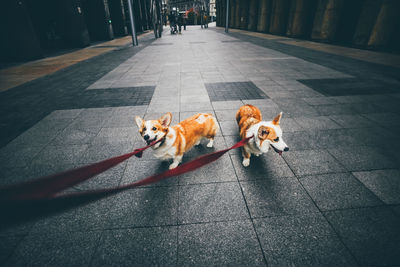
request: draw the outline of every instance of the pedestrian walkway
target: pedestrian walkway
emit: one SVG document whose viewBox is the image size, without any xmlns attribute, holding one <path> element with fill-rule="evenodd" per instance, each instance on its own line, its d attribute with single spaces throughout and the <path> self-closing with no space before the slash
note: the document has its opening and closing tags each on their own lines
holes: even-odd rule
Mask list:
<svg viewBox="0 0 400 267">
<path fill-rule="evenodd" d="M 152 185 L 128 191 L 85 205 L 18 224 L 0 230 L 0 264 L 7 266 L 46 265 L 61 266 L 157 265 L 170 266 L 194 265 L 305 266 L 395 266 L 400 264 L 400 173 L 399 169 L 400 97 L 400 76 L 398 68 L 295 45 L 276 39 L 265 39 L 238 31 L 225 34 L 223 29 L 210 26 L 209 30 L 191 26 L 181 35 L 170 35 L 166 30 L 163 38 L 155 40 L 150 35 L 141 39 L 139 47 L 126 47 L 83 61 L 47 76 L 0 93 L 1 101 L 0 185 L 10 184 L 94 162 L 125 153 L 144 145 L 134 121 L 136 114 L 150 120 L 157 118 L 167 111 L 173 114 L 173 124 L 198 112 L 209 112 L 216 116 L 221 130 L 215 141 L 215 148 L 207 148 L 204 143 L 184 155 L 184 163 L 206 153 L 228 147 L 239 140 L 235 112 L 242 104 L 258 105 L 267 121 L 283 110 L 282 126 L 284 138 L 291 150 L 280 156 L 272 151 L 252 159 L 249 168 L 242 167 L 240 150 L 229 152 L 216 162 L 190 173 Z M 168 168 L 168 164 L 154 158 L 151 151 L 146 151 L 141 159 L 133 158 L 69 191 L 78 191 L 115 186 L 132 182 Z"/>
<path fill-rule="evenodd" d="M 119 48 L 126 46 L 132 42 L 131 36 L 127 36 L 87 47 L 76 51 L 63 54 L 58 56 L 48 57 L 43 59 L 37 60 L 16 66 L 0 70 L 0 92 L 4 91 L 44 76 L 48 75 L 77 63 Z M 143 35 L 139 36 L 139 39 L 144 36 Z M 151 34 L 150 32 L 145 34 Z"/>
</svg>

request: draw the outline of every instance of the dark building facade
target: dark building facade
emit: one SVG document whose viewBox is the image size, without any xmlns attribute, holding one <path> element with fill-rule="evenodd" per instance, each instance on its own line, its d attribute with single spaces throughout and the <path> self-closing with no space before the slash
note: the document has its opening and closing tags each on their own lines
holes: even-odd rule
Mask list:
<svg viewBox="0 0 400 267">
<path fill-rule="evenodd" d="M 50 51 L 61 49 L 75 48 L 88 46 L 92 42 L 110 40 L 116 37 L 124 36 L 131 32 L 129 20 L 128 5 L 128 0 L 12 0 L 4 0 L 0 5 L 2 22 L 0 26 L 2 36 L 0 57 L 0 61 L 22 61 L 40 58 Z M 151 28 L 149 12 L 150 0 L 133 0 L 136 32 L 141 32 Z"/>
<path fill-rule="evenodd" d="M 229 0 L 229 27 L 252 31 L 256 31 L 299 38 L 310 39 L 323 42 L 344 44 L 361 48 L 380 49 L 400 52 L 400 0 L 353 0 L 349 1 L 343 0 Z M 217 26 L 225 26 L 226 20 L 226 0 L 216 0 L 217 12 Z"/>
<path fill-rule="evenodd" d="M 173 7 L 175 7 L 182 11 L 184 11 L 188 10 L 192 8 L 197 11 L 200 11 L 201 7 L 202 8 L 206 10 L 209 8 L 209 0 L 168 0 L 168 5 L 170 9 Z"/>
</svg>

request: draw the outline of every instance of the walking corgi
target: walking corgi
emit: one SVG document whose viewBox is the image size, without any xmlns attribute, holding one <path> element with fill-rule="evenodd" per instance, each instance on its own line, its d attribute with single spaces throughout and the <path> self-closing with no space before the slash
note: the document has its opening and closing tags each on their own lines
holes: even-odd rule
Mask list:
<svg viewBox="0 0 400 267">
<path fill-rule="evenodd" d="M 236 120 L 238 124 L 240 132 L 240 136 L 242 139 L 247 137 L 254 136 L 242 149 L 243 160 L 241 164 L 246 167 L 250 165 L 250 160 L 251 154 L 258 156 L 263 153 L 268 152 L 270 146 L 278 153 L 281 155 L 283 151 L 289 151 L 288 147 L 282 138 L 282 131 L 280 127 L 280 121 L 282 116 L 282 112 L 271 121 L 262 121 L 262 116 L 260 110 L 256 107 L 252 105 L 245 105 L 240 107 L 236 114 Z"/>
<path fill-rule="evenodd" d="M 139 128 L 139 132 L 145 141 L 149 144 L 154 141 L 163 140 L 160 142 L 153 146 L 154 156 L 163 160 L 169 159 L 173 158 L 173 161 L 169 168 L 170 169 L 176 168 L 182 160 L 183 154 L 194 146 L 199 144 L 202 138 L 207 138 L 209 141 L 206 147 L 213 147 L 214 138 L 218 130 L 218 125 L 216 119 L 210 114 L 203 113 L 197 114 L 181 122 L 174 126 L 170 127 L 170 125 L 172 118 L 172 114 L 168 112 L 157 120 L 149 120 L 145 121 L 136 115 L 135 120 Z"/>
</svg>

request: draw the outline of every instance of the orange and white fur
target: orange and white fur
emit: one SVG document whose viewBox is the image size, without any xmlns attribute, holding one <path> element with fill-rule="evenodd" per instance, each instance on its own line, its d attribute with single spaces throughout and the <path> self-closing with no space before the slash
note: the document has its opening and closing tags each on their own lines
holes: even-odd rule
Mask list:
<svg viewBox="0 0 400 267">
<path fill-rule="evenodd" d="M 170 125 L 172 118 L 172 114 L 168 112 L 157 120 L 149 120 L 145 121 L 136 115 L 135 119 L 137 126 L 138 124 L 140 134 L 148 144 L 156 140 L 165 139 L 152 147 L 153 148 L 155 157 L 162 159 L 162 160 L 173 159 L 173 161 L 169 168 L 170 169 L 176 168 L 182 160 L 183 154 L 194 146 L 199 144 L 202 138 L 207 138 L 209 142 L 206 147 L 213 147 L 214 138 L 217 133 L 218 127 L 216 119 L 210 114 L 200 113 L 202 114 L 197 114 L 185 120 L 174 126 L 170 127 Z"/>
<path fill-rule="evenodd" d="M 243 160 L 241 164 L 246 167 L 250 165 L 250 160 L 251 154 L 258 156 L 264 153 L 268 152 L 270 145 L 278 153 L 281 155 L 283 151 L 289 151 L 288 147 L 282 138 L 282 131 L 280 125 L 280 120 L 282 116 L 282 112 L 271 121 L 262 121 L 262 116 L 260 111 L 257 107 L 250 105 L 245 105 L 240 107 L 236 114 L 236 120 L 238 124 L 240 132 L 240 136 L 242 139 L 253 136 L 249 141 L 242 149 Z"/>
</svg>

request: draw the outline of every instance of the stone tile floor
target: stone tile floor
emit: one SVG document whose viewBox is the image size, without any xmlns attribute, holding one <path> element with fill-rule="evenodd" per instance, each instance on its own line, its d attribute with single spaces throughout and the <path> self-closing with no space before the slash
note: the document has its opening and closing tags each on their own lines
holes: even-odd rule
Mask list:
<svg viewBox="0 0 400 267">
<path fill-rule="evenodd" d="M 217 28 L 189 27 L 182 35 L 165 35 L 159 40 L 142 38 L 140 47 L 129 47 L 85 61 L 46 77 L 1 93 L 2 139 L 0 153 L 0 185 L 23 181 L 122 154 L 144 145 L 137 131 L 134 115 L 155 119 L 165 112 L 172 112 L 174 124 L 197 112 L 210 112 L 217 117 L 221 130 L 212 150 L 201 145 L 184 155 L 185 162 L 203 154 L 230 146 L 239 140 L 235 117 L 237 108 L 247 103 L 259 106 L 266 120 L 283 110 L 282 129 L 290 150 L 281 157 L 272 152 L 253 159 L 249 168 L 242 167 L 240 151 L 232 151 L 207 167 L 159 183 L 129 191 L 91 203 L 0 229 L 0 266 L 38 266 L 181 265 L 358 266 L 398 266 L 400 262 L 400 215 L 399 134 L 400 98 L 398 69 L 387 67 L 243 34 L 238 31 L 228 34 Z M 128 183 L 166 169 L 168 165 L 155 159 L 147 150 L 142 159 L 134 158 L 70 190 L 75 191 L 107 187 Z M 261 99 L 211 101 L 205 84 L 253 83 L 266 96 Z M 326 94 L 327 90 L 315 89 L 336 79 L 340 82 L 340 94 Z M 370 78 L 377 84 L 392 84 L 395 89 L 371 92 Z M 350 88 L 347 96 L 343 82 L 344 78 L 356 81 L 358 95 Z"/>
</svg>

